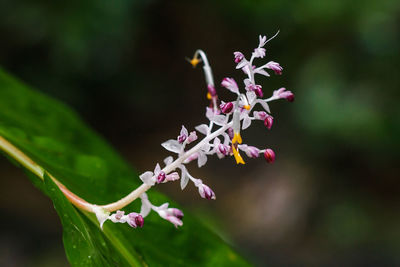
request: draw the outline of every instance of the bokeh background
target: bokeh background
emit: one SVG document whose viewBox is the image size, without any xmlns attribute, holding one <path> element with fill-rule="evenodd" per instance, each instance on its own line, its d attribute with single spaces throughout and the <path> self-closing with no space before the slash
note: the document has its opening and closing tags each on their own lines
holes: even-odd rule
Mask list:
<svg viewBox="0 0 400 267">
<path fill-rule="evenodd" d="M 399 92 L 400 2 L 396 0 L 355 0 L 246 1 L 226 0 L 181 1 L 175 0 L 55 1 L 0 0 L 0 66 L 33 87 L 68 104 L 78 111 L 87 123 L 103 136 L 140 172 L 150 169 L 167 155 L 159 143 L 177 135 L 182 124 L 190 128 L 205 122 L 204 108 L 207 104 L 205 84 L 201 68 L 194 69 L 184 60 L 198 48 L 206 50 L 217 82 L 227 75 L 242 80 L 243 74 L 235 69 L 232 52 L 240 50 L 248 55 L 257 44 L 259 34 L 272 35 L 279 29 L 280 35 L 267 45 L 267 59 L 279 62 L 284 68 L 283 75 L 259 80 L 266 96 L 283 86 L 296 93 L 295 103 L 280 101 L 270 104 L 276 122 L 270 132 L 259 122 L 243 134 L 247 143 L 273 148 L 277 155 L 276 163 L 269 165 L 262 159 L 248 160 L 246 166 L 237 166 L 232 159 L 218 160 L 215 156 L 204 168 L 191 167 L 191 172 L 213 188 L 217 195 L 217 202 L 200 199 L 193 186 L 182 193 L 178 184 L 164 185 L 157 187 L 215 229 L 253 263 L 260 266 L 392 266 L 400 264 L 400 171 L 399 150 L 400 125 Z M 0 266 L 67 266 L 61 240 L 61 227 L 51 202 L 32 186 L 20 170 L 0 158 Z M 229 99 L 233 97 L 220 89 L 220 95 Z"/>
</svg>

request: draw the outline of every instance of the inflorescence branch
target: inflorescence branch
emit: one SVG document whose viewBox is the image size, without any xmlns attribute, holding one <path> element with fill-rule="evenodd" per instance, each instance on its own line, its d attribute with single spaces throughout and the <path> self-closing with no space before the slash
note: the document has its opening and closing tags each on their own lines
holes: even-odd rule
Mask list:
<svg viewBox="0 0 400 267">
<path fill-rule="evenodd" d="M 290 102 L 294 101 L 294 96 L 292 92 L 282 88 L 274 91 L 271 97 L 263 99 L 264 94 L 261 85 L 257 84 L 255 79 L 256 75 L 269 77 L 270 75 L 267 70 L 272 70 L 276 75 L 281 75 L 283 69 L 278 62 L 271 61 L 258 67 L 252 64 L 256 58 L 264 58 L 266 51 L 264 46 L 279 33 L 268 39 L 260 34 L 258 47 L 254 49 L 249 61 L 241 52 L 234 52 L 234 60 L 236 64 L 236 69 L 240 69 L 245 73 L 244 86 L 244 93 L 240 92 L 239 87 L 234 79 L 227 77 L 222 80 L 221 85 L 236 95 L 234 101 L 226 102 L 219 100 L 215 86 L 211 68 L 205 54 L 202 50 L 197 50 L 192 59 L 187 59 L 194 68 L 202 62 L 207 88 L 207 97 L 210 101 L 205 114 L 210 123 L 196 126 L 194 131 L 189 132 L 183 125 L 177 139 L 171 139 L 161 144 L 166 150 L 175 154 L 175 160 L 172 155 L 164 159 L 164 168 L 158 162 L 153 171 L 147 171 L 140 175 L 143 184 L 123 198 L 113 203 L 102 205 L 97 205 L 89 203 L 72 193 L 54 177 L 49 175 L 73 205 L 83 209 L 95 213 L 101 228 L 106 220 L 116 223 L 126 223 L 134 228 L 143 226 L 144 218 L 153 210 L 162 218 L 168 220 L 177 227 L 182 225 L 183 212 L 178 209 L 169 207 L 168 202 L 158 206 L 153 205 L 148 198 L 146 191 L 157 184 L 179 180 L 182 191 L 191 182 L 197 187 L 201 197 L 209 200 L 217 198 L 212 189 L 201 180 L 192 176 L 185 165 L 196 160 L 199 168 L 206 164 L 208 157 L 216 154 L 218 158 L 233 156 L 237 164 L 245 164 L 240 152 L 244 153 L 250 158 L 257 158 L 262 153 L 266 161 L 271 164 L 275 159 L 275 152 L 269 148 L 262 149 L 242 143 L 241 131 L 246 129 L 251 125 L 252 121 L 259 120 L 263 121 L 267 129 L 271 129 L 274 120 L 270 113 L 268 102 L 284 98 Z M 35 163 L 20 151 L 5 140 L 0 137 L 0 146 L 7 152 L 42 179 L 44 174 L 42 168 Z M 142 203 L 140 213 L 132 212 L 126 215 L 121 209 L 140 197 Z M 204 138 L 193 145 L 198 139 L 197 133 L 203 134 Z M 263 110 L 252 111 L 259 103 Z M 187 149 L 187 145 L 192 147 Z"/>
</svg>

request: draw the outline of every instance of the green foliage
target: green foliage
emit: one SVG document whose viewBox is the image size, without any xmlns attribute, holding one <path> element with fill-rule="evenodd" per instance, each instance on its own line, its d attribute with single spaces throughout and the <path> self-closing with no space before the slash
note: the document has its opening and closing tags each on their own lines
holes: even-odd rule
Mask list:
<svg viewBox="0 0 400 267">
<path fill-rule="evenodd" d="M 141 183 L 136 173 L 97 135 L 82 122 L 76 114 L 63 104 L 28 88 L 0 70 L 0 135 L 7 139 L 59 180 L 73 192 L 92 203 L 101 204 L 117 200 L 127 194 Z M 69 202 L 51 180 L 45 175 L 44 184 L 38 179 L 29 174 L 39 188 L 51 198 L 62 222 L 64 231 L 63 240 L 68 259 L 73 266 L 155 266 L 159 265 L 178 266 L 191 266 L 195 265 L 208 266 L 238 266 L 249 265 L 215 234 L 189 214 L 185 213 L 184 226 L 176 230 L 169 222 L 161 219 L 153 213 L 148 216 L 142 229 L 133 229 L 128 226 L 106 222 L 102 232 L 94 215 L 77 209 Z M 149 195 L 156 205 L 169 201 L 166 197 L 152 189 Z M 125 208 L 128 212 L 140 210 L 138 201 Z"/>
</svg>

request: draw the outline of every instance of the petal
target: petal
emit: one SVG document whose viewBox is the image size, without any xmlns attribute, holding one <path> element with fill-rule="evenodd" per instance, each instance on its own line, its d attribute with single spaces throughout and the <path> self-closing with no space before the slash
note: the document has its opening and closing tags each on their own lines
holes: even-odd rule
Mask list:
<svg viewBox="0 0 400 267">
<path fill-rule="evenodd" d="M 269 73 L 267 72 L 263 69 L 255 69 L 254 72 L 255 73 L 266 76 L 266 77 L 270 77 Z"/>
<path fill-rule="evenodd" d="M 160 165 L 157 163 L 155 168 L 154 171 L 154 175 L 158 175 L 160 173 L 161 169 Z"/>
<path fill-rule="evenodd" d="M 249 92 L 246 92 L 246 96 L 248 100 L 249 104 L 249 105 L 253 105 L 253 103 L 257 98 L 257 94 L 256 96 L 255 92 L 251 91 L 247 91 Z"/>
<path fill-rule="evenodd" d="M 220 139 L 217 137 L 215 138 L 213 144 L 215 149 L 221 142 Z"/>
<path fill-rule="evenodd" d="M 168 165 L 172 163 L 173 161 L 173 157 L 172 156 L 168 156 L 168 157 L 164 159 L 165 166 L 166 165 Z"/>
<path fill-rule="evenodd" d="M 208 126 L 206 124 L 202 124 L 195 127 L 195 129 L 199 132 L 205 135 L 206 135 L 208 131 Z"/>
<path fill-rule="evenodd" d="M 150 202 L 146 199 L 147 200 L 142 200 L 141 210 L 140 213 L 142 216 L 142 217 L 146 217 L 150 212 L 151 210 L 151 206 Z"/>
<path fill-rule="evenodd" d="M 187 136 L 188 134 L 188 132 L 186 128 L 182 125 L 182 127 L 180 133 L 181 137 L 183 134 L 183 136 Z"/>
<path fill-rule="evenodd" d="M 153 172 L 149 171 L 148 171 L 144 173 L 139 176 L 140 178 L 143 182 L 144 183 L 148 185 L 153 186 L 155 183 L 155 179 L 153 179 L 154 175 Z"/>
<path fill-rule="evenodd" d="M 207 157 L 205 153 L 199 153 L 198 160 L 198 166 L 199 168 L 205 165 L 207 161 Z"/>
<path fill-rule="evenodd" d="M 182 148 L 182 146 L 177 140 L 171 139 L 161 144 L 166 150 L 176 153 L 180 153 Z"/>
<path fill-rule="evenodd" d="M 220 126 L 222 126 L 226 124 L 226 117 L 223 115 L 216 115 L 210 120 L 213 122 L 217 125 Z"/>
<path fill-rule="evenodd" d="M 182 169 L 181 178 L 180 184 L 181 186 L 182 191 L 187 185 L 189 181 L 189 175 L 188 177 L 186 169 Z"/>
<path fill-rule="evenodd" d="M 249 116 L 246 114 L 243 120 L 242 127 L 243 130 L 248 128 L 251 124 L 251 120 Z"/>
<path fill-rule="evenodd" d="M 263 100 L 257 100 L 256 103 L 259 103 L 263 106 L 264 110 L 268 112 L 269 113 L 271 113 L 270 110 L 268 103 Z"/>
</svg>

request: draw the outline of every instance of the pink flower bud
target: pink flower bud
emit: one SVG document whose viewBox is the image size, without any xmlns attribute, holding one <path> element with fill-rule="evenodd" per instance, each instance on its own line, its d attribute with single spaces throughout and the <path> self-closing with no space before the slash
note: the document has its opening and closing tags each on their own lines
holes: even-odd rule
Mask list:
<svg viewBox="0 0 400 267">
<path fill-rule="evenodd" d="M 229 154 L 229 146 L 223 144 L 219 144 L 218 146 L 218 150 L 221 154 L 225 156 Z"/>
<path fill-rule="evenodd" d="M 204 184 L 200 184 L 198 187 L 199 191 L 199 193 L 201 196 L 201 197 L 209 200 L 214 199 L 215 201 L 216 197 L 215 194 L 212 190 L 211 188 Z"/>
<path fill-rule="evenodd" d="M 157 177 L 157 183 L 162 183 L 166 178 L 166 174 L 162 171 L 161 170 Z"/>
<path fill-rule="evenodd" d="M 279 63 L 272 61 L 271 61 L 266 64 L 266 68 L 273 70 L 277 75 L 281 75 L 282 73 L 283 68 L 281 67 Z"/>
<path fill-rule="evenodd" d="M 260 87 L 255 89 L 254 91 L 257 96 L 261 98 L 263 97 L 263 92 L 261 88 L 261 85 Z"/>
<path fill-rule="evenodd" d="M 254 111 L 253 114 L 254 118 L 258 120 L 265 120 L 268 116 L 269 115 L 265 112 L 263 111 L 257 112 L 259 111 Z"/>
<path fill-rule="evenodd" d="M 259 155 L 259 149 L 253 146 L 248 146 L 248 148 L 246 152 L 247 156 L 251 157 L 252 158 L 257 158 Z"/>
<path fill-rule="evenodd" d="M 234 58 L 235 63 L 239 63 L 243 60 L 244 56 L 241 52 L 234 52 L 234 56 L 235 60 Z"/>
<path fill-rule="evenodd" d="M 115 219 L 119 221 L 120 219 L 121 221 L 121 219 L 124 215 L 124 211 L 122 211 L 118 210 L 115 215 Z"/>
<path fill-rule="evenodd" d="M 229 77 L 222 79 L 221 86 L 222 86 L 226 88 L 232 92 L 239 94 L 239 90 L 238 86 L 236 82 L 233 78 L 227 78 Z"/>
<path fill-rule="evenodd" d="M 228 102 L 226 103 L 220 104 L 220 108 L 223 113 L 226 114 L 230 113 L 232 111 L 233 107 L 233 103 L 232 102 Z"/>
<path fill-rule="evenodd" d="M 172 172 L 174 173 L 171 173 L 167 175 L 166 174 L 166 178 L 164 182 L 173 181 L 178 180 L 180 178 L 178 173 L 176 172 Z"/>
<path fill-rule="evenodd" d="M 127 221 L 130 226 L 134 228 L 139 227 L 143 227 L 144 221 L 143 217 L 139 214 L 134 212 L 128 214 L 128 221 Z"/>
<path fill-rule="evenodd" d="M 188 144 L 189 144 L 194 141 L 197 140 L 198 136 L 197 138 L 197 135 L 195 131 L 194 131 L 190 132 L 190 133 L 188 137 Z"/>
<path fill-rule="evenodd" d="M 286 91 L 286 88 L 283 88 L 283 87 L 279 89 L 274 91 L 273 94 L 274 97 L 279 98 L 285 98 L 287 101 L 292 102 L 294 101 L 294 94 L 290 91 Z"/>
<path fill-rule="evenodd" d="M 182 128 L 180 132 L 180 134 L 177 138 L 178 142 L 182 144 L 186 139 L 188 136 L 188 132 L 187 130 L 183 125 Z"/>
<path fill-rule="evenodd" d="M 292 102 L 294 101 L 294 94 L 290 91 L 288 91 L 288 93 L 285 98 L 286 98 L 287 101 Z"/>
<path fill-rule="evenodd" d="M 271 149 L 266 149 L 266 151 L 264 153 L 265 160 L 269 163 L 273 163 L 275 160 L 275 154 L 273 150 Z"/>
<path fill-rule="evenodd" d="M 181 220 L 183 219 L 184 215 L 184 213 L 180 210 L 176 208 L 169 208 L 167 212 L 172 215 Z"/>
<path fill-rule="evenodd" d="M 268 114 L 264 121 L 264 125 L 270 130 L 273 124 L 273 117 L 269 115 Z"/>
</svg>

